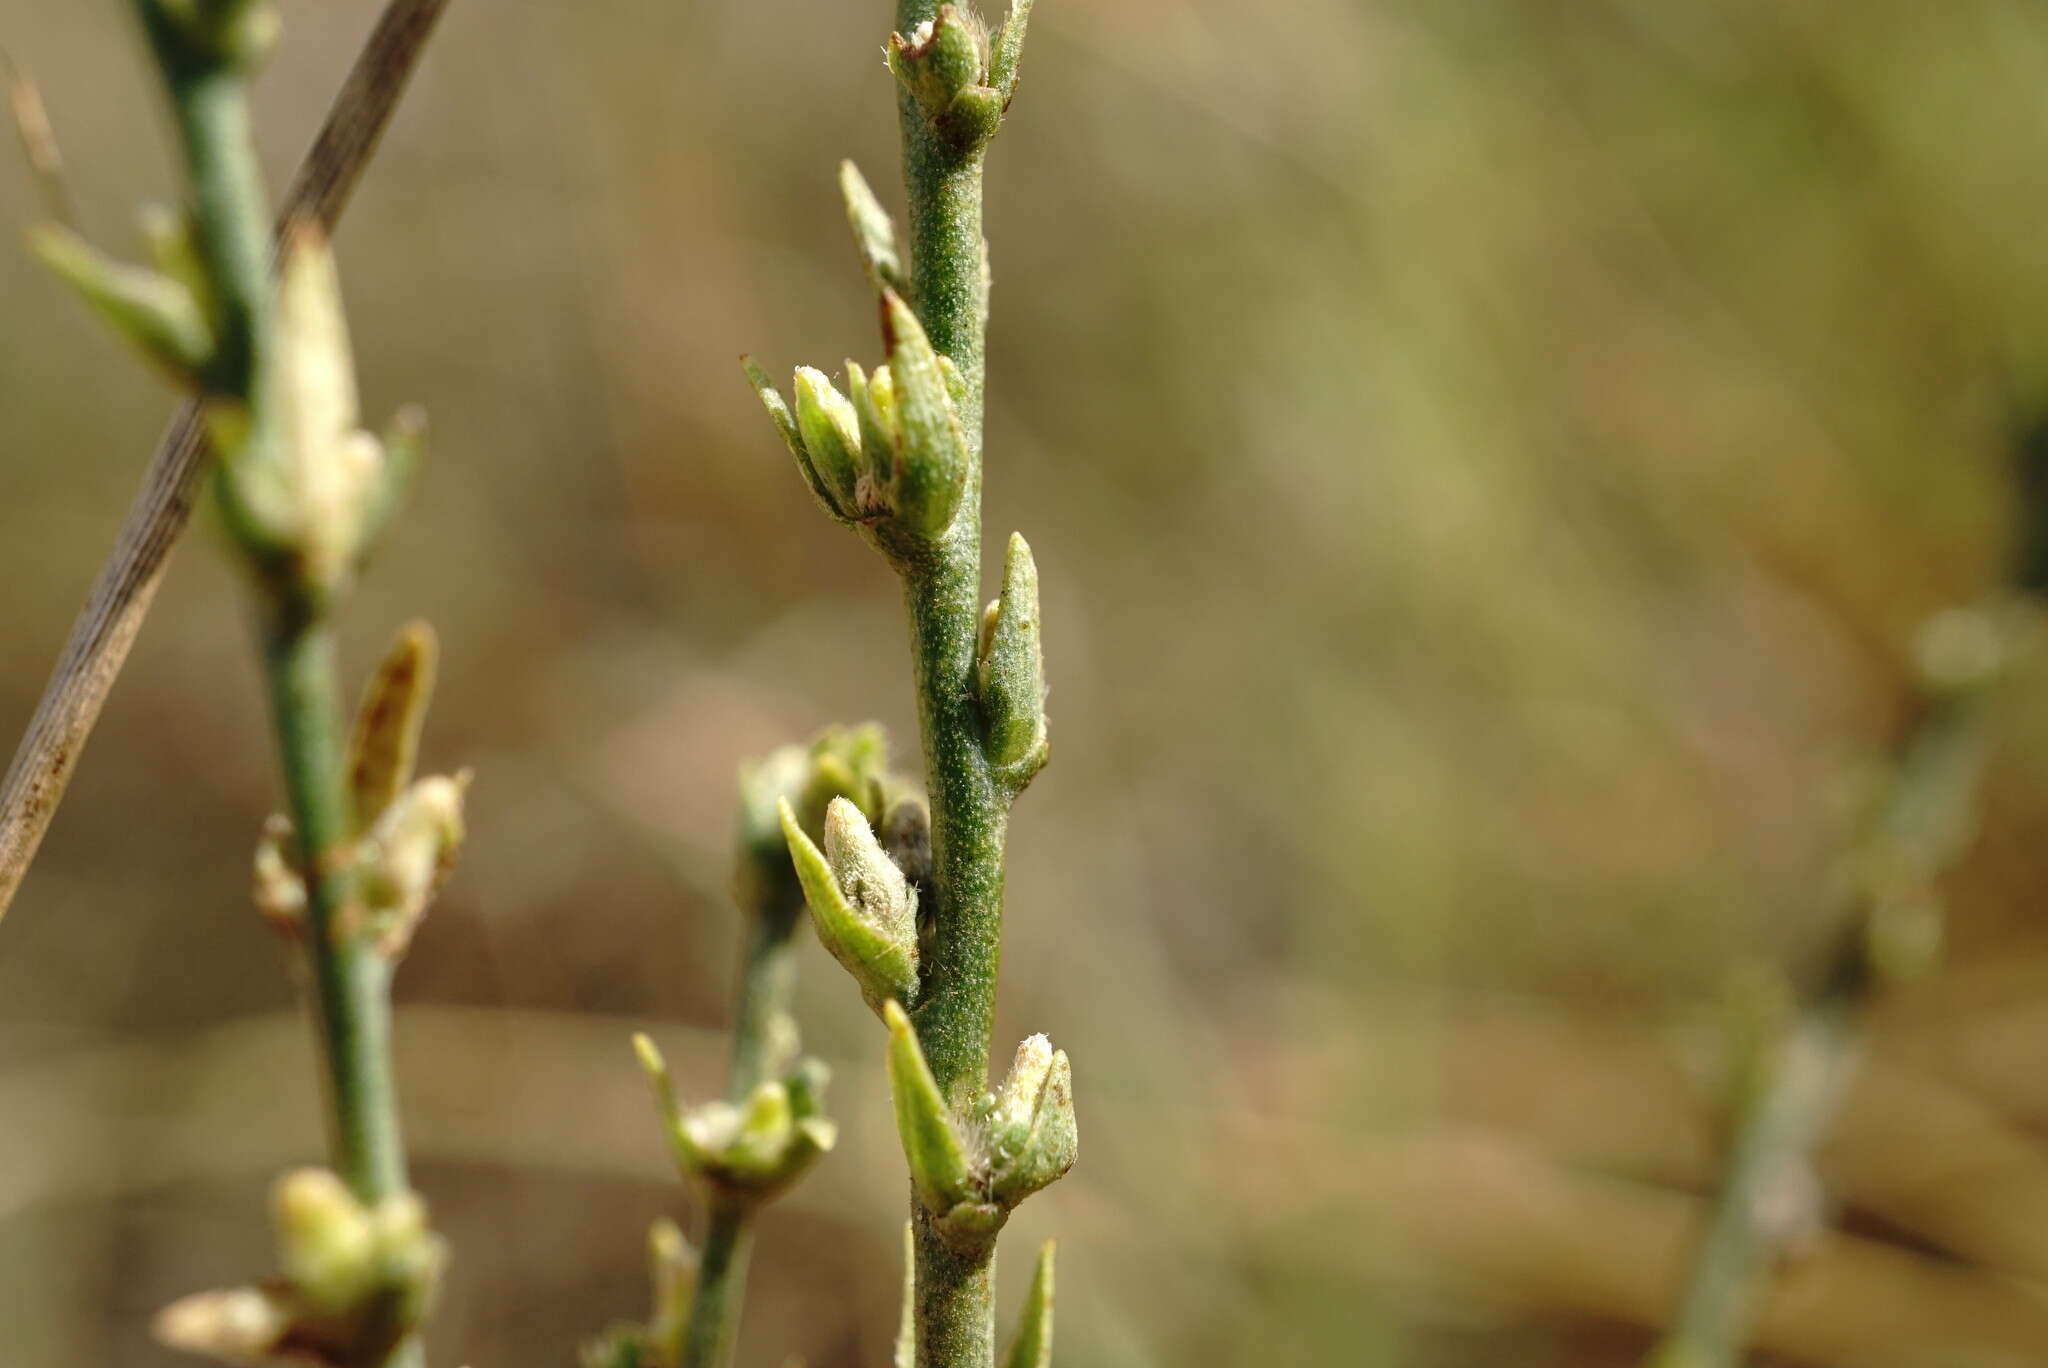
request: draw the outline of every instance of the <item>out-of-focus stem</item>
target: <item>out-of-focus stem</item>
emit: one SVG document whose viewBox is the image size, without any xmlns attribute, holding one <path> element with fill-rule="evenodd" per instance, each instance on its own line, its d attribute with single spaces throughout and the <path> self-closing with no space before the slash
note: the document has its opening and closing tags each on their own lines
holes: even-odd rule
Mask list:
<svg viewBox="0 0 2048 1368">
<path fill-rule="evenodd" d="M 1883 897 L 1930 897 L 1932 881 L 1961 850 L 1985 752 L 1983 715 L 1991 674 L 1973 684 L 1935 696 L 1897 754 L 1886 793 L 1867 841 L 1879 873 L 1868 874 L 1854 893 L 1846 937 L 1819 988 L 1799 1007 L 1758 1092 L 1745 1109 L 1728 1153 L 1717 1194 L 1673 1326 L 1650 1360 L 1650 1368 L 1735 1368 L 1763 1282 L 1798 1206 L 1810 1199 L 1812 1156 L 1833 1119 L 1839 1098 L 1855 1067 L 1865 1013 L 1884 972 L 1874 948 Z"/>
</svg>

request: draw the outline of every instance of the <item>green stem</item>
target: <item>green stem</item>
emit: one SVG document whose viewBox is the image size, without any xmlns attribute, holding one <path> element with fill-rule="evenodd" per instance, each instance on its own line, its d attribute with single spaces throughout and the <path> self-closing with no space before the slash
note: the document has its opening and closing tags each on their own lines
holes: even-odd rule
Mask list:
<svg viewBox="0 0 2048 1368">
<path fill-rule="evenodd" d="M 362 1201 L 375 1204 L 409 1190 L 390 1063 L 390 963 L 356 925 L 348 860 L 352 826 L 331 629 L 318 620 L 291 620 L 265 633 L 264 657 L 286 791 L 308 894 L 307 943 L 315 988 L 316 1012 L 327 1065 L 333 1159 L 337 1171 Z"/>
<path fill-rule="evenodd" d="M 1905 890 L 1862 889 L 1849 911 L 1847 936 L 1819 989 L 1799 1008 L 1763 1088 L 1741 1118 L 1673 1327 L 1650 1360 L 1652 1368 L 1735 1368 L 1760 1289 L 1782 1237 L 1782 1199 L 1810 1180 L 1809 1167 L 1854 1067 L 1866 1010 L 1885 973 L 1906 972 L 1900 964 L 1886 965 L 1873 948 L 1885 910 L 1876 900 Z M 1967 688 L 1934 697 L 1896 754 L 1887 793 L 1867 840 L 1866 859 L 1920 885 L 1916 892 L 1931 900 L 1934 880 L 1964 849 L 1984 758 L 1984 707 L 1991 676 Z"/>
<path fill-rule="evenodd" d="M 392 965 L 358 924 L 350 864 L 355 818 L 347 784 L 343 716 L 327 607 L 277 578 L 266 577 L 262 656 L 286 795 L 307 895 L 307 943 L 325 1066 L 332 1164 L 360 1201 L 371 1205 L 406 1193 L 408 1178 L 390 1062 Z M 248 60 L 205 51 L 148 0 L 137 0 L 137 9 L 165 80 L 189 178 L 195 238 L 211 290 L 219 346 L 204 382 L 208 397 L 238 404 L 246 414 L 236 460 L 270 461 L 284 431 L 268 379 L 275 355 L 276 305 L 269 267 L 270 211 L 252 132 Z M 414 1368 L 424 1357 L 416 1336 L 392 1351 L 388 1368 Z"/>
<path fill-rule="evenodd" d="M 747 908 L 746 938 L 742 950 L 727 1098 L 737 1107 L 771 1074 L 775 1019 L 788 1010 L 796 973 L 796 934 L 805 911 L 800 891 L 789 885 L 768 896 L 760 907 Z M 724 1368 L 731 1360 L 744 1298 L 755 1208 L 751 1204 L 713 1198 L 700 1268 L 693 1292 L 678 1368 Z"/>
<path fill-rule="evenodd" d="M 713 1205 L 682 1350 L 679 1368 L 721 1368 L 732 1359 L 753 1237 L 751 1214 L 737 1204 L 720 1202 Z"/>
<path fill-rule="evenodd" d="M 735 1012 L 727 1095 L 738 1106 L 762 1083 L 769 1080 L 775 1019 L 787 1012 L 793 991 L 796 969 L 796 935 L 805 913 L 800 892 L 784 890 L 766 906 L 748 910 Z"/>
<path fill-rule="evenodd" d="M 980 490 L 988 284 L 982 221 L 982 153 L 941 139 L 908 93 L 898 94 L 907 193 L 913 303 L 935 349 L 951 358 L 966 382 L 960 418 L 976 460 L 961 511 L 945 539 L 902 563 L 932 817 L 934 945 L 921 967 L 919 997 L 913 1015 L 920 1041 L 942 1091 L 959 1106 L 986 1087 L 998 966 L 1009 795 L 993 780 L 983 747 L 983 730 L 974 697 L 974 661 L 980 614 Z M 917 1359 L 920 1368 L 986 1368 L 994 1362 L 993 1248 L 968 1256 L 947 1247 L 914 1197 Z M 937 11 L 937 0 L 898 0 L 896 28 L 907 35 Z"/>
<path fill-rule="evenodd" d="M 1735 1368 L 1763 1277 L 1782 1237 L 1783 1199 L 1808 1182 L 1811 1156 L 1834 1113 L 1838 1097 L 1852 1070 L 1869 983 L 1860 945 L 1846 950 L 1828 984 L 1798 1015 L 1765 1090 L 1745 1116 L 1729 1154 L 1707 1228 L 1695 1255 L 1692 1276 L 1670 1333 L 1654 1359 L 1655 1368 Z"/>
<path fill-rule="evenodd" d="M 269 207 L 255 145 L 249 103 L 249 73 L 237 65 L 198 56 L 148 0 L 136 4 L 165 80 L 188 174 L 197 247 L 205 262 L 216 308 L 217 352 L 206 379 L 208 391 L 249 402 L 263 391 L 270 348 Z"/>
</svg>

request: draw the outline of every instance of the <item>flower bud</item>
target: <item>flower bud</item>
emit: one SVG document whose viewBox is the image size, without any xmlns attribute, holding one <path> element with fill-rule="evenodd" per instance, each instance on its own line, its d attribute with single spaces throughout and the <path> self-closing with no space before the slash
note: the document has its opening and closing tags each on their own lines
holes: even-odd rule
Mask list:
<svg viewBox="0 0 2048 1368">
<path fill-rule="evenodd" d="M 792 1183 L 836 1143 L 836 1126 L 817 1112 L 827 1071 L 817 1061 L 802 1060 L 788 1077 L 761 1082 L 748 1096 L 743 1107 L 719 1099 L 686 1109 L 678 1107 L 666 1064 L 648 1036 L 636 1035 L 633 1046 L 655 1090 L 662 1121 L 680 1169 L 725 1200 L 751 1204 L 768 1199 Z"/>
<path fill-rule="evenodd" d="M 228 526 L 257 565 L 301 593 L 328 594 L 346 582 L 368 548 L 370 535 L 388 509 L 394 476 L 382 442 L 359 428 L 356 383 L 334 262 L 322 229 L 303 219 L 288 230 L 279 277 L 277 356 L 266 401 L 281 418 L 277 441 L 250 444 L 245 403 L 215 403 L 209 410 L 209 427 L 221 456 L 218 491 Z"/>
<path fill-rule="evenodd" d="M 392 957 L 402 954 L 421 919 L 454 866 L 464 838 L 463 804 L 470 777 L 466 770 L 455 776 L 433 776 L 417 781 L 386 809 L 361 842 L 358 857 L 358 891 L 371 932 L 378 937 L 380 951 Z"/>
<path fill-rule="evenodd" d="M 1053 1050 L 1045 1035 L 1034 1035 L 1022 1043 L 1001 1089 L 985 1099 L 981 1112 L 981 1135 L 991 1194 L 1007 1209 L 1062 1176 L 1075 1162 L 1078 1138 L 1072 1098 L 1070 1065 L 1066 1053 Z"/>
<path fill-rule="evenodd" d="M 307 1168 L 288 1173 L 273 1187 L 273 1222 L 277 1233 L 280 1270 L 309 1302 L 324 1309 L 335 1309 L 360 1296 L 376 1276 L 377 1238 L 369 1213 L 334 1173 L 325 1169 Z"/>
<path fill-rule="evenodd" d="M 1077 1141 L 1068 1058 L 1040 1035 L 1025 1040 L 1000 1091 L 982 1096 L 964 1126 L 941 1094 L 903 1007 L 891 999 L 882 1012 L 890 1033 L 888 1068 L 899 1133 L 917 1191 L 946 1242 L 965 1253 L 982 1248 L 997 1234 L 1014 1205 L 1064 1174 L 1075 1161 Z"/>
<path fill-rule="evenodd" d="M 286 1339 L 292 1327 L 292 1310 L 287 1293 L 265 1288 L 243 1287 L 186 1296 L 162 1309 L 155 1318 L 151 1330 L 158 1342 L 175 1351 L 237 1365 L 263 1361 L 273 1348 Z"/>
<path fill-rule="evenodd" d="M 987 734 L 988 760 L 999 769 L 1017 772 L 1016 782 L 1020 787 L 1044 762 L 1048 748 L 1044 676 L 1036 567 L 1027 542 L 1014 533 L 1008 544 L 1002 593 L 984 620 L 983 642 L 977 666 L 977 685 Z"/>
<path fill-rule="evenodd" d="M 977 16 L 946 3 L 908 36 L 891 34 L 885 49 L 888 66 L 936 129 L 956 144 L 976 148 L 994 133 L 1000 121 L 1003 97 L 986 84 L 991 64 L 988 32 Z"/>
<path fill-rule="evenodd" d="M 1050 1368 L 1052 1360 L 1055 1242 L 1048 1240 L 1041 1247 L 1024 1307 L 1003 1362 L 1004 1368 Z"/>
<path fill-rule="evenodd" d="M 862 443 L 854 407 L 831 383 L 823 373 L 811 367 L 798 367 L 794 375 L 798 431 L 814 471 L 841 510 L 853 510 L 855 486 L 861 470 Z"/>
<path fill-rule="evenodd" d="M 302 934 L 307 898 L 304 882 L 294 865 L 290 850 L 294 831 L 289 819 L 280 814 L 273 814 L 266 822 L 255 852 L 253 864 L 253 899 L 260 914 L 276 929 L 293 938 Z"/>
<path fill-rule="evenodd" d="M 890 353 L 889 386 L 893 396 L 899 435 L 890 479 L 892 504 L 896 516 L 917 532 L 933 537 L 948 529 L 960 505 L 973 464 L 946 372 L 916 314 L 893 289 L 882 292 L 882 316 L 885 341 Z"/>
<path fill-rule="evenodd" d="M 787 746 L 741 768 L 737 852 L 737 893 L 742 907 L 752 912 L 801 906 L 802 897 L 779 813 L 780 803 L 787 798 L 802 830 L 822 839 L 825 811 L 833 799 L 845 797 L 871 816 L 880 816 L 886 773 L 887 745 L 882 728 L 872 723 L 858 727 L 826 729 L 808 746 Z"/>
<path fill-rule="evenodd" d="M 781 810 L 784 834 L 821 942 L 856 979 L 869 1005 L 879 1011 L 886 1000 L 914 995 L 918 966 L 915 892 L 879 843 L 860 808 L 840 797 L 827 808 L 823 853 L 803 831 L 786 801 Z"/>
<path fill-rule="evenodd" d="M 274 1186 L 272 1203 L 281 1277 L 262 1286 L 198 1294 L 168 1306 L 155 1321 L 156 1336 L 168 1346 L 238 1364 L 285 1361 L 342 1366 L 383 1362 L 424 1320 L 445 1260 L 445 1246 L 427 1227 L 424 1207 L 415 1193 L 405 1193 L 367 1207 L 331 1171 L 305 1168 L 286 1175 Z"/>
</svg>

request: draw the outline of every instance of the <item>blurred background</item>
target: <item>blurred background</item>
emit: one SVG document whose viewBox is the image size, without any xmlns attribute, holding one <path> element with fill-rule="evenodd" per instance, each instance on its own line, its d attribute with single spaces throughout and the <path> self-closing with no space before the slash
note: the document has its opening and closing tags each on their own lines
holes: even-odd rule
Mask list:
<svg viewBox="0 0 2048 1368">
<path fill-rule="evenodd" d="M 1028 533 L 1044 579 L 1056 757 L 1015 818 L 999 1042 L 1044 1029 L 1075 1057 L 1085 1140 L 1076 1172 L 1018 1213 L 1002 1269 L 1002 1322 L 1022 1299 L 1029 1241 L 1059 1235 L 1062 1368 L 1345 1365 L 1481 1368 L 1634 1363 L 1670 1308 L 1725 1132 L 1731 996 L 1809 975 L 1836 933 L 1829 890 L 1866 778 L 1901 735 L 1914 626 L 1998 582 L 2015 538 L 2014 444 L 2048 409 L 2048 12 L 2027 0 L 1286 0 L 1046 0 L 988 182 L 994 268 L 987 531 Z M 397 1048 L 418 1180 L 457 1253 L 431 1342 L 437 1364 L 567 1365 L 590 1332 L 643 1310 L 643 1232 L 657 1212 L 689 1218 L 626 1039 L 650 1029 L 699 1096 L 718 1089 L 737 929 L 725 890 L 737 762 L 833 722 L 877 718 L 916 756 L 900 607 L 888 569 L 815 511 L 733 362 L 746 349 L 775 371 L 880 351 L 833 182 L 846 155 L 898 206 L 885 6 L 457 0 L 338 240 L 370 409 L 421 399 L 436 420 L 432 462 L 346 619 L 354 670 L 408 617 L 431 618 L 445 650 L 427 763 L 475 766 L 470 849 L 401 974 Z M 240 589 L 204 526 L 179 557 L 0 942 L 0 1364 L 169 1365 L 146 1331 L 157 1305 L 268 1269 L 267 1183 L 322 1151 L 310 1042 L 284 956 L 248 905 L 248 852 L 276 794 Z M 2001 699 L 1978 839 L 1951 880 L 1945 967 L 1886 1001 L 1822 1162 L 1832 1226 L 1777 1281 L 1757 1325 L 1758 1363 L 1950 1367 L 2048 1362 L 2048 754 L 2048 662 L 2031 650 Z M 0 263 L 0 732 L 23 726 L 172 401 L 20 249 Z M 833 1062 L 844 1144 L 766 1223 L 740 1353 L 745 1367 L 880 1365 L 894 1326 L 902 1185 L 875 1028 L 843 978 L 812 945 L 799 1010 L 810 1045 Z M 0 0 L 0 38 L 42 82 L 89 232 L 134 251 L 133 206 L 175 186 L 161 107 L 123 3 Z M 373 0 L 290 0 L 287 40 L 261 91 L 267 161 L 280 185 L 377 10 Z M 0 223 L 13 235 L 36 211 L 19 159 L 0 158 Z"/>
</svg>

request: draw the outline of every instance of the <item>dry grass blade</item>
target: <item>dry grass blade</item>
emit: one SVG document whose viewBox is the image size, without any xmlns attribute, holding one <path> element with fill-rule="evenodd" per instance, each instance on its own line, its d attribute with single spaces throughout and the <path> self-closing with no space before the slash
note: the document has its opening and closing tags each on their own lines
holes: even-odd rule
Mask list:
<svg viewBox="0 0 2048 1368">
<path fill-rule="evenodd" d="M 186 402 L 175 414 L 151 457 L 144 481 L 75 624 L 0 789 L 0 918 L 4 916 L 29 867 L 107 696 L 146 615 L 171 550 L 188 522 L 205 467 L 197 406 Z M 348 201 L 448 0 L 391 0 L 364 47 L 292 182 L 278 222 L 310 217 L 331 231 Z"/>
</svg>

